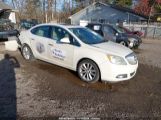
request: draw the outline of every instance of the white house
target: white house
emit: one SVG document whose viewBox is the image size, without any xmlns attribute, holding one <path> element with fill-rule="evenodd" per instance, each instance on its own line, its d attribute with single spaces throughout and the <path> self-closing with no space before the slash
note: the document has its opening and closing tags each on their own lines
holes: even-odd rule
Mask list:
<svg viewBox="0 0 161 120">
<path fill-rule="evenodd" d="M 127 8 L 122 7 L 110 4 L 107 4 L 99 2 L 96 2 L 92 4 L 83 9 L 69 17 L 70 21 L 71 19 L 71 24 L 78 24 L 82 21 L 94 22 L 109 23 L 116 23 L 121 21 L 122 22 L 132 22 L 145 21 L 148 19 L 145 16 L 139 15 L 132 10 Z"/>
</svg>

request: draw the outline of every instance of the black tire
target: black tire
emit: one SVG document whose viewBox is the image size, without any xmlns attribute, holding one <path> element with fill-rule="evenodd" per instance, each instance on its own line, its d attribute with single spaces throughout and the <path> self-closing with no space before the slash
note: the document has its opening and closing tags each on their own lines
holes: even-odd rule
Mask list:
<svg viewBox="0 0 161 120">
<path fill-rule="evenodd" d="M 93 83 L 97 82 L 100 78 L 100 72 L 98 67 L 96 63 L 93 61 L 89 59 L 85 59 L 83 60 L 79 63 L 77 68 L 78 76 L 84 81 L 89 83 Z"/>
<path fill-rule="evenodd" d="M 120 44 L 124 46 L 128 47 L 127 43 L 125 41 L 121 41 Z"/>
<path fill-rule="evenodd" d="M 22 48 L 21 48 L 21 53 L 22 53 L 22 55 L 24 58 L 25 59 L 29 61 L 29 60 L 33 60 L 34 59 L 34 56 L 32 51 L 31 48 L 28 45 L 25 44 L 25 45 L 22 46 Z M 27 50 L 27 51 L 26 50 Z M 25 52 L 26 51 L 26 52 Z M 27 54 L 28 54 L 28 55 Z"/>
</svg>

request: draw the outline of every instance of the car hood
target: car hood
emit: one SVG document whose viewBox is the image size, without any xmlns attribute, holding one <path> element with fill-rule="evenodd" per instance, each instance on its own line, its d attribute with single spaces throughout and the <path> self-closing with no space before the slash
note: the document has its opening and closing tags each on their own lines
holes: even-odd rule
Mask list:
<svg viewBox="0 0 161 120">
<path fill-rule="evenodd" d="M 133 38 L 139 42 L 141 43 L 142 42 L 141 37 L 140 37 L 136 35 L 128 35 L 128 38 Z"/>
<path fill-rule="evenodd" d="M 141 42 L 141 38 L 139 36 L 132 34 L 122 33 L 121 35 L 123 36 L 121 37 L 125 39 L 123 40 L 128 40 L 129 38 L 133 38 L 138 41 Z"/>
<path fill-rule="evenodd" d="M 120 36 L 124 37 L 128 37 L 128 34 L 126 33 L 119 33 Z"/>
<path fill-rule="evenodd" d="M 122 39 L 126 41 L 127 39 L 128 41 L 128 37 L 127 33 L 119 33 L 117 37 L 117 39 Z"/>
<path fill-rule="evenodd" d="M 132 38 L 137 38 L 139 37 L 133 34 L 123 33 L 118 34 L 123 37 Z"/>
<path fill-rule="evenodd" d="M 139 39 L 140 38 L 136 35 L 132 34 L 128 34 L 128 37 L 131 38 Z"/>
<path fill-rule="evenodd" d="M 107 42 L 93 45 L 93 47 L 95 47 L 108 54 L 111 54 L 119 56 L 124 56 L 124 57 L 133 52 L 132 50 L 122 45 L 109 41 Z"/>
</svg>

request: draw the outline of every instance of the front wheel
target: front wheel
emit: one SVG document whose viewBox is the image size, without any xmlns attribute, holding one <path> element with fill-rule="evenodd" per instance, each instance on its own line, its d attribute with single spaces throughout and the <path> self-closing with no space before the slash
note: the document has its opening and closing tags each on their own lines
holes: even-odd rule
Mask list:
<svg viewBox="0 0 161 120">
<path fill-rule="evenodd" d="M 84 60 L 79 63 L 77 71 L 79 76 L 82 80 L 86 82 L 93 83 L 97 82 L 100 78 L 100 74 L 98 66 L 96 65 L 97 64 L 92 61 L 93 60 L 86 59 Z"/>
<path fill-rule="evenodd" d="M 121 41 L 120 44 L 127 47 L 127 45 L 125 41 Z"/>
</svg>

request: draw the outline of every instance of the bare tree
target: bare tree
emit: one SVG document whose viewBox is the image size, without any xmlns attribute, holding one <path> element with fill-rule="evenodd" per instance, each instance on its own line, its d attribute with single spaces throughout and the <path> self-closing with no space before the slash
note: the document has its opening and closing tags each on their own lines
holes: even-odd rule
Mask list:
<svg viewBox="0 0 161 120">
<path fill-rule="evenodd" d="M 24 16 L 24 12 L 25 10 L 24 9 L 26 0 L 12 0 L 12 4 L 15 10 L 16 8 L 18 11 L 18 19 L 22 19 Z"/>
</svg>

